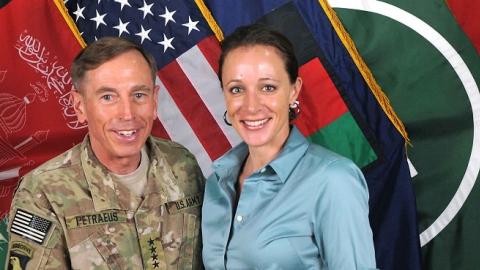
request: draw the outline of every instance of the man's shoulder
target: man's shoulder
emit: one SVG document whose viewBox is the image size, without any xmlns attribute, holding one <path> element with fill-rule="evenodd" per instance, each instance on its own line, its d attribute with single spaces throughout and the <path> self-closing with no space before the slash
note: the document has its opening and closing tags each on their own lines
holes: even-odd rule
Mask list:
<svg viewBox="0 0 480 270">
<path fill-rule="evenodd" d="M 194 155 L 185 147 L 178 143 L 163 139 L 151 137 L 151 142 L 154 146 L 159 163 L 170 168 L 178 181 L 189 185 L 193 182 L 197 182 L 203 185 L 204 183 L 204 178 L 200 168 Z M 188 190 L 188 187 L 184 188 Z"/>
<path fill-rule="evenodd" d="M 80 164 L 81 144 L 78 144 L 73 147 L 51 159 L 47 161 L 29 173 L 29 174 L 38 175 L 48 172 L 58 171 L 60 174 L 62 169 L 66 169 Z"/>
<path fill-rule="evenodd" d="M 188 151 L 184 146 L 176 142 L 170 140 L 157 137 L 153 136 L 150 136 L 151 141 L 155 146 L 160 148 L 162 150 L 170 151 L 168 150 L 177 151 L 181 151 L 186 150 Z"/>
<path fill-rule="evenodd" d="M 49 203 L 46 201 L 58 196 L 59 197 L 65 198 L 65 196 L 70 196 L 72 190 L 79 188 L 86 184 L 79 180 L 79 176 L 83 174 L 81 167 L 80 156 L 80 145 L 78 145 L 47 161 L 35 169 L 23 176 L 16 191 L 14 204 L 28 208 L 28 206 L 24 203 L 30 196 L 34 196 L 38 204 L 48 207 Z"/>
<path fill-rule="evenodd" d="M 151 141 L 158 151 L 164 155 L 167 160 L 172 161 L 180 161 L 184 159 L 186 159 L 191 160 L 191 159 L 195 160 L 195 158 L 191 152 L 185 147 L 179 143 L 164 139 L 156 137 L 151 136 Z"/>
<path fill-rule="evenodd" d="M 60 179 L 65 182 L 65 176 L 72 173 L 81 168 L 81 163 L 80 159 L 81 151 L 81 145 L 79 144 L 49 160 L 44 163 L 28 173 L 22 178 L 21 182 L 21 186 L 25 187 L 29 189 L 36 189 L 36 187 L 39 187 L 54 183 Z"/>
</svg>

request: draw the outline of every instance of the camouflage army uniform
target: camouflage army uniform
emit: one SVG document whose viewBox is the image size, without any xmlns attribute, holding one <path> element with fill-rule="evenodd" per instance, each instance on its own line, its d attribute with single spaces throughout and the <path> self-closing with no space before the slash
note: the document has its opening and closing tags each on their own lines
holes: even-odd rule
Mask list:
<svg viewBox="0 0 480 270">
<path fill-rule="evenodd" d="M 150 161 L 144 199 L 135 196 L 125 187 L 113 181 L 107 170 L 94 156 L 87 137 L 84 142 L 44 164 L 24 177 L 15 195 L 10 214 L 9 233 L 10 231 L 8 269 L 193 269 L 202 268 L 201 263 L 200 217 L 204 183 L 204 178 L 193 156 L 184 147 L 171 142 L 150 137 L 147 142 Z"/>
</svg>

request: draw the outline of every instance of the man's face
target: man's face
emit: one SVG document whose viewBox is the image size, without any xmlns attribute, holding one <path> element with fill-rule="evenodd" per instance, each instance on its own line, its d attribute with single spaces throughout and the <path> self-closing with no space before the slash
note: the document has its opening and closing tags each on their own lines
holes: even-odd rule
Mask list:
<svg viewBox="0 0 480 270">
<path fill-rule="evenodd" d="M 80 83 L 80 93 L 73 92 L 77 117 L 82 122 L 87 121 L 89 134 L 92 148 L 98 159 L 110 170 L 117 173 L 122 172 L 121 166 L 118 170 L 118 165 L 122 165 L 138 162 L 140 158 L 140 151 L 151 131 L 153 122 L 157 116 L 156 112 L 158 87 L 154 86 L 148 63 L 138 51 L 131 50 L 116 57 L 93 70 L 87 71 L 84 78 Z"/>
</svg>

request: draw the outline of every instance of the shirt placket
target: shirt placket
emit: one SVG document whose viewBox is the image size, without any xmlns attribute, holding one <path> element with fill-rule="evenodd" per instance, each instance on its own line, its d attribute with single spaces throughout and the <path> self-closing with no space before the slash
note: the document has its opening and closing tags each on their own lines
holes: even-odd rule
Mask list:
<svg viewBox="0 0 480 270">
<path fill-rule="evenodd" d="M 244 227 L 250 217 L 252 213 L 252 209 L 255 209 L 256 202 L 256 198 L 259 191 L 259 184 L 262 177 L 262 173 L 266 171 L 263 168 L 259 173 L 255 173 L 251 176 L 245 179 L 235 213 L 232 226 L 232 236 L 239 230 Z"/>
</svg>

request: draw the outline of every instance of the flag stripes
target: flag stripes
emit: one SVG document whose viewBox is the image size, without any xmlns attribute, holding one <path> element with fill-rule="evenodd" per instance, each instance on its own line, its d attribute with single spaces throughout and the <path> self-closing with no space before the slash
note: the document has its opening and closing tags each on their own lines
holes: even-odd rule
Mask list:
<svg viewBox="0 0 480 270">
<path fill-rule="evenodd" d="M 303 80 L 303 89 L 299 97 L 302 112 L 296 122 L 297 126 L 304 135 L 308 136 L 313 134 L 325 126 L 334 121 L 349 110 L 332 81 L 329 75 L 318 58 L 314 58 L 300 67 L 299 74 Z"/>
<path fill-rule="evenodd" d="M 177 61 L 172 61 L 158 72 L 160 79 L 170 94 L 178 108 L 189 123 L 201 143 L 206 150 L 210 158 L 213 160 L 219 157 L 227 150 L 232 147 L 205 105 L 187 76 L 185 75 Z"/>
<path fill-rule="evenodd" d="M 159 119 L 166 131 L 170 139 L 181 144 L 191 151 L 195 155 L 204 175 L 208 175 L 212 172 L 210 166 L 212 161 L 207 152 L 196 136 L 190 125 L 178 108 L 170 94 L 161 80 L 157 77 L 156 83 L 160 86 L 158 97 L 158 106 L 157 111 Z"/>
<path fill-rule="evenodd" d="M 37 243 L 42 244 L 52 224 L 52 222 L 40 217 L 18 209 L 15 214 L 10 230 L 12 232 L 29 239 Z"/>
<path fill-rule="evenodd" d="M 231 146 L 235 145 L 240 142 L 240 138 L 232 128 L 225 125 L 223 119 L 223 113 L 225 112 L 226 108 L 220 84 L 216 73 L 212 68 L 198 47 L 195 46 L 190 49 L 180 56 L 176 60 L 184 73 L 189 80 L 204 104 L 229 142 Z"/>
<path fill-rule="evenodd" d="M 218 61 L 220 57 L 221 51 L 218 41 L 214 36 L 209 36 L 197 44 L 198 47 L 214 71 L 217 73 L 219 72 L 219 68 Z"/>
</svg>

